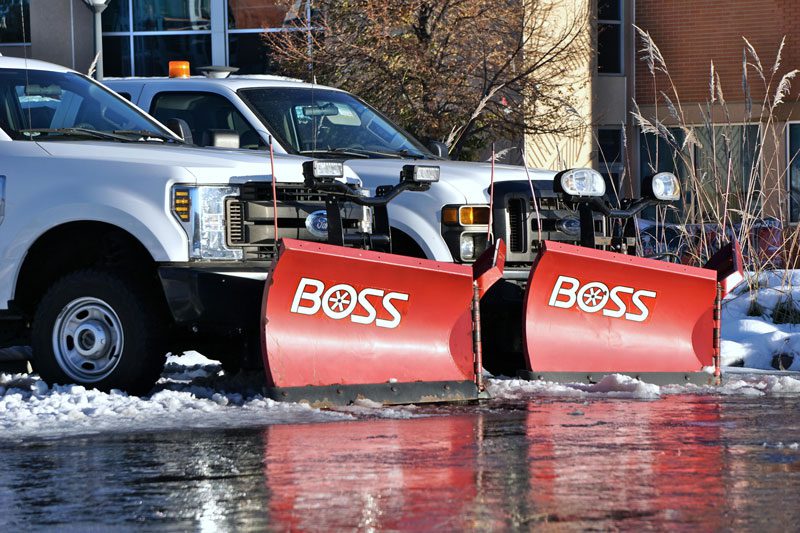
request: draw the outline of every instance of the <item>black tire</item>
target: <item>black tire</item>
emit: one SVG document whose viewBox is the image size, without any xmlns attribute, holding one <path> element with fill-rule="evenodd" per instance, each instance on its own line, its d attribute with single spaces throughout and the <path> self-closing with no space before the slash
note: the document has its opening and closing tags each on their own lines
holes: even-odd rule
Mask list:
<svg viewBox="0 0 800 533">
<path fill-rule="evenodd" d="M 102 390 L 120 389 L 132 394 L 144 394 L 151 390 L 163 369 L 165 360 L 163 315 L 152 290 L 142 283 L 104 270 L 87 269 L 68 274 L 52 285 L 37 307 L 32 327 L 33 369 L 49 384 L 74 383 Z"/>
</svg>

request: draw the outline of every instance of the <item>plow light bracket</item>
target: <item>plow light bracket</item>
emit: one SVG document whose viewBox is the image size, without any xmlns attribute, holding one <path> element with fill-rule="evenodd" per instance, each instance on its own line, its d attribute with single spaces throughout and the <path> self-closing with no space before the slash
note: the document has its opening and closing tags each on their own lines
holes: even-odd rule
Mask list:
<svg viewBox="0 0 800 533">
<path fill-rule="evenodd" d="M 428 190 L 431 183 L 439 182 L 440 172 L 440 167 L 432 165 L 404 165 L 401 172 L 400 179 L 401 184 L 408 183 L 414 185 L 410 190 L 420 191 L 424 191 Z"/>
<path fill-rule="evenodd" d="M 562 192 L 577 200 L 585 198 L 595 198 L 604 196 L 606 192 L 605 182 L 601 174 L 593 169 L 583 168 L 569 169 L 558 173 L 554 179 L 554 191 L 558 192 Z"/>
<path fill-rule="evenodd" d="M 677 177 L 671 172 L 659 172 L 652 176 L 643 180 L 642 187 L 642 196 L 662 202 L 670 202 L 679 200 L 681 195 L 680 183 Z"/>
<path fill-rule="evenodd" d="M 326 160 L 314 160 L 312 161 L 307 161 L 303 163 L 303 172 L 306 185 L 313 188 L 317 188 L 323 185 L 331 184 L 338 178 L 342 178 L 344 174 L 344 167 L 342 161 Z"/>
</svg>

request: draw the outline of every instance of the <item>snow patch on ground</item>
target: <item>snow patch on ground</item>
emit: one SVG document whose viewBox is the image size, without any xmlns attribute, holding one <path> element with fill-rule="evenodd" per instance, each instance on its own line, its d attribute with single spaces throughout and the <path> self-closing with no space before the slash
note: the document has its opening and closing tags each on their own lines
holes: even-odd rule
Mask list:
<svg viewBox="0 0 800 533">
<path fill-rule="evenodd" d="M 730 374 L 723 372 L 723 386 L 671 385 L 660 386 L 640 381 L 628 376 L 616 374 L 606 376 L 596 384 L 571 383 L 565 384 L 542 381 L 528 381 L 517 379 L 492 378 L 487 380 L 487 388 L 493 398 L 504 400 L 525 400 L 534 397 L 579 398 L 621 398 L 646 400 L 659 398 L 665 395 L 689 394 L 694 395 L 754 397 L 792 395 L 800 394 L 800 373 L 791 373 L 795 375 L 776 375 L 764 373 L 749 373 L 737 369 Z"/>
<path fill-rule="evenodd" d="M 190 356 L 186 359 L 170 357 L 162 378 L 149 397 L 130 396 L 117 390 L 106 393 L 75 385 L 49 387 L 35 375 L 15 374 L 0 374 L 0 439 L 20 439 L 28 436 L 49 437 L 90 434 L 108 431 L 147 431 L 167 429 L 238 427 L 285 423 L 305 423 L 352 419 L 353 415 L 343 412 L 325 411 L 298 404 L 276 402 L 263 396 L 258 389 L 245 379 L 227 378 L 219 372 L 219 365 L 207 359 Z"/>
<path fill-rule="evenodd" d="M 763 273 L 757 283 L 759 288 L 751 294 L 747 289 L 747 285 L 743 284 L 723 301 L 722 318 L 722 337 L 721 348 L 723 365 L 742 364 L 747 368 L 772 369 L 773 356 L 784 354 L 794 357 L 793 362 L 786 370 L 800 371 L 800 324 L 774 324 L 773 317 L 775 306 L 787 299 L 791 299 L 800 307 L 800 271 L 778 272 Z M 760 312 L 757 317 L 749 315 Z"/>
<path fill-rule="evenodd" d="M 512 400 L 526 399 L 532 396 L 579 398 L 588 397 L 626 398 L 637 399 L 654 399 L 660 397 L 660 390 L 658 386 L 640 381 L 628 376 L 617 374 L 605 376 L 597 384 L 584 384 L 578 383 L 562 384 L 543 381 L 529 381 L 517 379 L 488 379 L 487 384 L 487 389 L 493 398 Z"/>
</svg>

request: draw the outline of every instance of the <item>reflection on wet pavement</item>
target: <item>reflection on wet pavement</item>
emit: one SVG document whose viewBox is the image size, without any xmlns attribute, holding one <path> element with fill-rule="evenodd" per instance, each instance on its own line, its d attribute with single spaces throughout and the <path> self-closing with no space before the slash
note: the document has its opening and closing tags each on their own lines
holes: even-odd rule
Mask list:
<svg viewBox="0 0 800 533">
<path fill-rule="evenodd" d="M 535 400 L 426 410 L 434 416 L 404 420 L 382 419 L 215 430 L 103 435 L 7 445 L 0 457 L 0 523 L 2 529 L 115 527 L 195 529 L 212 531 L 236 529 L 320 530 L 354 529 L 399 530 L 529 529 L 543 527 L 567 530 L 665 528 L 701 530 L 795 527 L 800 517 L 792 496 L 800 493 L 800 398 L 739 398 L 668 396 L 658 400 Z"/>
</svg>

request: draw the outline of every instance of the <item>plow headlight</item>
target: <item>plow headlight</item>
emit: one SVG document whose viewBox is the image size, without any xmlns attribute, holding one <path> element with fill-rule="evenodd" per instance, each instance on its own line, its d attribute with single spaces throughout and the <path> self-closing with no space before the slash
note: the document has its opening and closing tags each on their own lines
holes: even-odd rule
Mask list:
<svg viewBox="0 0 800 533">
<path fill-rule="evenodd" d="M 304 177 L 307 185 L 311 186 L 322 183 L 330 183 L 339 178 L 343 177 L 344 171 L 343 162 L 339 161 L 322 160 L 304 161 L 303 166 Z"/>
<path fill-rule="evenodd" d="M 405 182 L 409 181 L 414 183 L 427 184 L 438 182 L 440 175 L 440 169 L 438 166 L 424 165 L 406 165 L 402 167 L 401 177 L 401 181 Z"/>
<path fill-rule="evenodd" d="M 676 201 L 680 199 L 681 193 L 679 180 L 673 173 L 667 172 L 660 172 L 651 177 L 648 183 L 647 179 L 645 185 L 649 184 L 649 190 L 645 186 L 644 194 L 661 201 Z"/>
<path fill-rule="evenodd" d="M 580 168 L 567 170 L 557 174 L 554 180 L 554 189 L 558 192 L 563 192 L 574 197 L 600 197 L 604 195 L 606 191 L 605 182 L 601 174 L 593 169 Z"/>
</svg>

